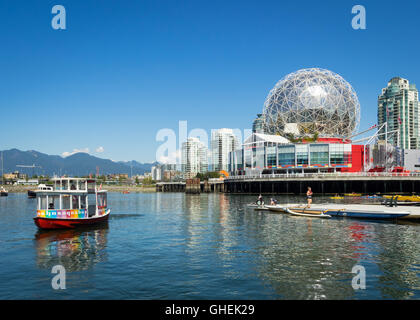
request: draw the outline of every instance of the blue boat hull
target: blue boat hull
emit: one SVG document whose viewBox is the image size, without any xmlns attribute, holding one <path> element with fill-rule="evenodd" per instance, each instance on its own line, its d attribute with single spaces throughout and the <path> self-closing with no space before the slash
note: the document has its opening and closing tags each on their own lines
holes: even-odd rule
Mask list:
<svg viewBox="0 0 420 320">
<path fill-rule="evenodd" d="M 357 218 L 360 219 L 378 219 L 382 220 L 387 219 L 396 219 L 408 216 L 409 214 L 402 213 L 400 214 L 392 213 L 386 214 L 388 213 L 372 213 L 360 212 L 344 211 L 340 211 L 328 210 L 327 214 L 333 217 Z"/>
</svg>

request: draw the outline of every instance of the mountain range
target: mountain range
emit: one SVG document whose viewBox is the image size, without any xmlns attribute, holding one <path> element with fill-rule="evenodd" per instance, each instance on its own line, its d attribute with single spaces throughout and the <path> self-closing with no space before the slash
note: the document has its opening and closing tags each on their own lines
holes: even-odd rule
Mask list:
<svg viewBox="0 0 420 320">
<path fill-rule="evenodd" d="M 16 171 L 28 174 L 30 177 L 34 174 L 39 175 L 46 175 L 51 176 L 56 175 L 60 176 L 64 175 L 73 176 L 85 176 L 91 174 L 95 174 L 98 166 L 100 175 L 115 174 L 127 174 L 131 175 L 143 174 L 150 171 L 152 166 L 158 163 L 140 163 L 134 160 L 125 162 L 123 161 L 116 162 L 112 160 L 99 158 L 83 152 L 73 154 L 67 157 L 46 154 L 33 150 L 27 151 L 23 151 L 16 149 L 12 149 L 3 151 L 3 163 L 4 173 Z M 35 168 L 19 167 L 17 165 L 31 166 L 35 165 Z"/>
</svg>

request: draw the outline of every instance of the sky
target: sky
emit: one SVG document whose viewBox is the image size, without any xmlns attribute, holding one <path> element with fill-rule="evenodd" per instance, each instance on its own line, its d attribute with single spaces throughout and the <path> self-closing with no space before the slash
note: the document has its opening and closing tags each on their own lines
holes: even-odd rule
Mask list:
<svg viewBox="0 0 420 320">
<path fill-rule="evenodd" d="M 35 150 L 49 154 L 66 155 L 76 151 L 85 151 L 102 158 L 151 162 L 156 161 L 156 150 L 163 142 L 155 140 L 159 130 L 169 128 L 178 133 L 179 121 L 188 121 L 188 130 L 199 128 L 208 131 L 220 128 L 250 129 L 257 113 L 261 113 L 266 96 L 279 79 L 290 73 L 303 68 L 320 67 L 338 73 L 352 85 L 358 95 L 361 106 L 360 131 L 377 123 L 377 97 L 393 76 L 400 76 L 420 85 L 420 21 L 418 17 L 420 2 L 413 0 L 400 5 L 396 2 L 387 0 L 351 1 L 234 1 L 168 0 L 138 1 L 84 0 L 26 1 L 0 0 L 0 137 L 0 150 L 8 149 Z M 351 23 L 353 18 L 352 7 L 359 4 L 366 8 L 367 30 L 353 30 Z M 54 30 L 51 24 L 53 6 L 59 4 L 66 8 L 66 30 Z"/>
</svg>

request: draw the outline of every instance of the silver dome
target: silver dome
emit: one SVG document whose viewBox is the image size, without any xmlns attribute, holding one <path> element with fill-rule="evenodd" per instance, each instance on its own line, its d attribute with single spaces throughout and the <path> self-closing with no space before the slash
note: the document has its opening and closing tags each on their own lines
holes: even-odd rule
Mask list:
<svg viewBox="0 0 420 320">
<path fill-rule="evenodd" d="M 357 95 L 349 83 L 344 80 L 340 75 L 324 69 L 313 68 L 311 69 L 303 69 L 288 75 L 277 83 L 275 87 L 271 90 L 265 102 L 263 111 L 264 129 L 267 133 L 285 135 L 290 132 L 293 136 L 301 137 L 316 133 L 321 137 L 347 137 L 358 130 L 360 121 L 360 106 Z"/>
</svg>

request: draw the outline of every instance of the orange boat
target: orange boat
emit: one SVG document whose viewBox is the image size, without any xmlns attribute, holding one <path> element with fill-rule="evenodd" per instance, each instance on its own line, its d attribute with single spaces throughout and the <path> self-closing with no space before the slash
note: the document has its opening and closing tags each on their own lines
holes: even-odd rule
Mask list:
<svg viewBox="0 0 420 320">
<path fill-rule="evenodd" d="M 96 179 L 70 178 L 53 178 L 54 185 L 51 190 L 36 190 L 37 202 L 37 215 L 34 219 L 35 224 L 42 229 L 52 229 L 75 228 L 79 226 L 84 226 L 102 223 L 108 220 L 111 211 L 107 207 L 107 191 L 96 187 Z"/>
</svg>

